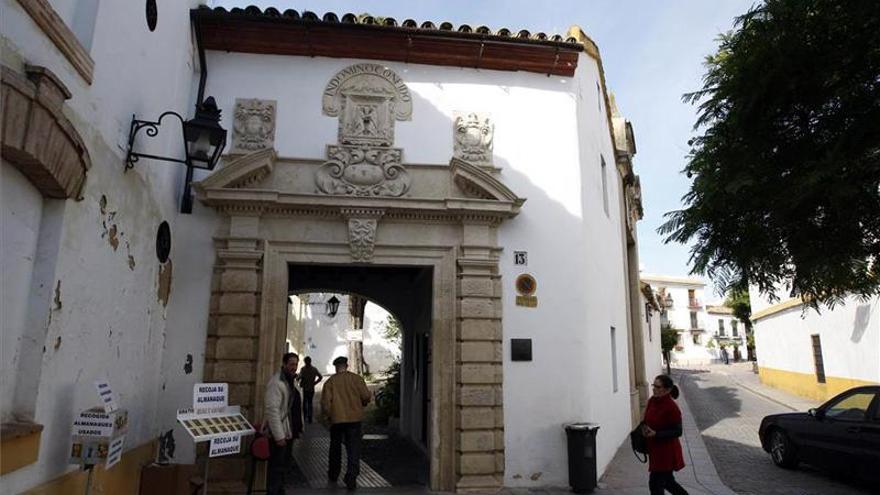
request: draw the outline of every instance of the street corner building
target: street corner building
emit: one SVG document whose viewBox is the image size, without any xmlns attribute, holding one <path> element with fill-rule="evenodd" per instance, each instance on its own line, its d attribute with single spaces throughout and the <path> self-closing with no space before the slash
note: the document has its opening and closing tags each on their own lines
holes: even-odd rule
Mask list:
<svg viewBox="0 0 880 495">
<path fill-rule="evenodd" d="M 764 384 L 817 401 L 823 402 L 855 386 L 880 384 L 880 298 L 861 299 L 850 295 L 832 308 L 821 307 L 819 313 L 810 307 L 803 299 L 786 297 L 788 291 L 778 290 L 773 300 L 766 294 L 761 294 L 756 287 L 750 287 L 751 310 L 759 376 Z"/>
<path fill-rule="evenodd" d="M 713 359 L 712 349 L 707 347 L 714 337 L 707 332 L 707 325 L 714 320 L 707 311 L 707 307 L 704 303 L 705 289 L 705 282 L 699 279 L 687 277 L 649 274 L 641 274 L 642 283 L 648 284 L 653 290 L 660 308 L 660 327 L 674 329 L 677 333 L 677 341 L 670 355 L 673 364 L 683 367 L 708 365 Z"/>
<path fill-rule="evenodd" d="M 3 0 L 2 103 L 3 434 L 1 483 L 12 493 L 81 493 L 87 475 L 69 462 L 74 415 L 96 405 L 95 381 L 106 379 L 129 416 L 122 460 L 112 469 L 96 468 L 93 483 L 106 493 L 138 493 L 142 467 L 154 461 L 158 436 L 172 429 L 178 447 L 172 462 L 192 465 L 199 460 L 186 432 L 175 423 L 176 411 L 190 405 L 195 382 L 228 382 L 229 398 L 255 426 L 262 422 L 264 384 L 278 368 L 287 343 L 290 296 L 306 291 L 361 295 L 395 314 L 402 328 L 401 432 L 423 446 L 430 459 L 429 489 L 448 491 L 490 491 L 507 487 L 557 487 L 569 484 L 564 423 L 588 421 L 600 425 L 596 456 L 600 475 L 637 420 L 648 395 L 646 383 L 659 368 L 659 329 L 652 329 L 638 274 L 636 223 L 642 216 L 640 185 L 631 165 L 636 149 L 631 125 L 619 114 L 605 82 L 599 48 L 576 26 L 563 36 L 465 25 L 268 9 L 211 9 L 189 1 L 105 2 Z M 246 457 L 228 456 L 211 460 L 212 490 L 243 485 L 251 465 Z M 525 342 L 528 352 L 513 352 L 511 341 Z"/>
</svg>

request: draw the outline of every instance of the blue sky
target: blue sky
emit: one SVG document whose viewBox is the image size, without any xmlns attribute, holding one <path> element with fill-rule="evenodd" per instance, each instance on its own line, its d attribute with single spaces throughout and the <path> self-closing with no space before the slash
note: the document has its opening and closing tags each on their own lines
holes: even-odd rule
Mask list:
<svg viewBox="0 0 880 495">
<path fill-rule="evenodd" d="M 338 14 L 350 12 L 395 17 L 399 22 L 409 17 L 419 21 L 449 21 L 455 24 L 486 25 L 494 30 L 504 27 L 514 30 L 564 34 L 572 24 L 579 25 L 599 45 L 609 87 L 615 94 L 619 110 L 634 126 L 638 151 L 634 166 L 641 178 L 645 216 L 639 227 L 641 268 L 646 272 L 685 276 L 689 271 L 687 246 L 664 244 L 655 229 L 663 222 L 663 213 L 681 207 L 680 199 L 688 190 L 689 180 L 680 173 L 685 163 L 688 139 L 694 135 L 695 108 L 682 102 L 681 94 L 701 88 L 704 57 L 715 51 L 717 34 L 731 29 L 734 17 L 748 10 L 754 0 L 642 0 L 638 1 L 608 0 L 523 1 L 437 0 L 424 1 L 326 0 L 293 1 L 285 0 L 247 2 L 221 0 L 210 3 L 227 7 L 251 5 L 313 11 L 321 15 L 329 10 Z"/>
</svg>

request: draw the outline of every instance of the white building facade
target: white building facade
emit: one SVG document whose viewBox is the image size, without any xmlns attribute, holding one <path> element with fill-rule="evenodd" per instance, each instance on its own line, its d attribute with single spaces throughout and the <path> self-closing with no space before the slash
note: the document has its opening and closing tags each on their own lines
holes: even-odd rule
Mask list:
<svg viewBox="0 0 880 495">
<path fill-rule="evenodd" d="M 305 357 L 310 357 L 313 365 L 323 374 L 334 374 L 336 369 L 331 362 L 338 356 L 349 357 L 353 362 L 352 350 L 353 342 L 361 342 L 365 371 L 372 375 L 379 375 L 401 356 L 401 343 L 385 336 L 392 315 L 379 305 L 369 302 L 364 305 L 361 323 L 354 320 L 351 309 L 352 297 L 346 294 L 318 293 L 291 295 L 291 314 L 288 320 L 288 338 L 289 350 L 298 354 L 301 362 Z M 328 310 L 328 304 L 334 297 L 338 305 L 331 304 L 332 310 Z"/>
<path fill-rule="evenodd" d="M 671 354 L 673 364 L 679 366 L 705 365 L 712 361 L 713 355 L 708 346 L 713 334 L 708 331 L 709 320 L 704 302 L 705 283 L 698 279 L 660 275 L 642 274 L 640 279 L 654 288 L 663 309 L 663 325 L 677 330 L 679 335 L 678 342 Z"/>
<path fill-rule="evenodd" d="M 641 218 L 640 190 L 631 166 L 635 148 L 631 126 L 619 115 L 607 90 L 597 46 L 577 27 L 564 38 L 416 24 L 285 12 L 195 9 L 195 2 L 158 1 L 159 16 L 131 16 L 128 2 L 81 2 L 95 7 L 82 12 L 68 2 L 4 1 L 3 6 L 3 277 L 4 331 L 3 394 L 17 399 L 3 410 L 4 432 L 14 431 L 21 465 L 4 464 L 2 483 L 13 492 L 78 493 L 85 475 L 67 463 L 73 415 L 96 404 L 94 380 L 108 378 L 131 419 L 122 463 L 111 471 L 97 470 L 95 481 L 105 493 L 135 493 L 141 466 L 151 463 L 158 434 L 173 428 L 178 448 L 174 463 L 193 464 L 196 452 L 174 420 L 176 409 L 190 405 L 193 384 L 204 381 L 228 382 L 231 399 L 256 423 L 262 420 L 262 390 L 288 346 L 307 345 L 308 336 L 290 338 L 290 318 L 307 316 L 308 306 L 289 304 L 292 295 L 304 293 L 359 293 L 399 316 L 403 327 L 404 431 L 425 444 L 431 458 L 430 488 L 443 491 L 560 486 L 568 484 L 564 423 L 589 421 L 600 425 L 596 455 L 600 476 L 639 416 L 656 363 L 659 329 L 643 334 L 634 224 Z M 209 95 L 215 98 L 230 136 L 219 168 L 195 176 L 193 214 L 179 214 L 184 167 L 143 158 L 126 172 L 131 115 L 151 121 L 168 109 L 190 118 L 194 104 Z M 169 118 L 153 140 L 140 133 L 134 148 L 154 155 L 181 158 L 183 148 L 176 122 Z M 240 457 L 211 460 L 217 483 L 240 484 L 249 465 Z M 35 101 L 49 111 L 54 126 L 40 135 L 22 127 Z M 63 136 L 63 165 L 37 151 Z M 169 239 L 156 240 L 162 221 L 170 226 L 170 256 L 156 256 Z M 7 129 L 26 130 L 18 141 Z"/>
<path fill-rule="evenodd" d="M 706 343 L 716 362 L 732 362 L 747 358 L 747 342 L 746 327 L 744 323 L 734 316 L 732 308 L 722 305 L 708 305 L 706 309 L 708 330 L 712 335 L 712 344 Z"/>
<path fill-rule="evenodd" d="M 752 287 L 750 294 L 753 327 L 759 372 L 762 382 L 789 392 L 819 401 L 823 401 L 854 386 L 880 383 L 880 299 L 860 300 L 852 296 L 832 309 L 824 308 L 819 313 L 805 306 L 801 300 L 781 297 L 773 302 Z"/>
</svg>

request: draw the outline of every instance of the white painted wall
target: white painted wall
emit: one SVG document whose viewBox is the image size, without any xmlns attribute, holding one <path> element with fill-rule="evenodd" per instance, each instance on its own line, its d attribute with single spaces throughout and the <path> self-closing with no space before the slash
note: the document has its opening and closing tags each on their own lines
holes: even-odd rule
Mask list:
<svg viewBox="0 0 880 495">
<path fill-rule="evenodd" d="M 659 311 L 652 309 L 648 310 L 647 301 L 644 295 L 640 293 L 639 299 L 640 303 L 640 313 L 643 337 L 643 346 L 645 358 L 645 383 L 653 383 L 653 379 L 658 375 L 665 372 L 662 354 L 661 339 L 661 319 Z"/>
<path fill-rule="evenodd" d="M 16 408 L 33 411 L 30 418 L 44 426 L 38 462 L 1 477 L 4 489 L 16 494 L 77 468 L 67 464 L 73 415 L 98 403 L 93 381 L 104 376 L 110 380 L 121 406 L 130 410 L 126 450 L 144 445 L 170 424 L 166 415 L 192 393 L 184 383 L 162 389 L 175 378 L 171 368 L 183 375 L 183 363 L 175 353 L 192 352 L 195 360 L 189 380 L 197 381 L 201 374 L 207 311 L 174 320 L 171 307 L 165 308 L 157 299 L 158 262 L 155 253 L 155 232 L 162 219 L 170 222 L 173 235 L 172 260 L 177 271 L 170 300 L 185 294 L 192 309 L 208 297 L 212 248 L 193 254 L 182 231 L 201 228 L 176 214 L 183 167 L 143 159 L 132 172 L 123 173 L 124 147 L 132 115 L 151 120 L 167 109 L 190 116 L 194 102 L 194 67 L 188 9 L 198 1 L 158 0 L 159 20 L 155 33 L 147 31 L 143 1 L 99 1 L 90 53 L 95 63 L 94 82 L 87 84 L 15 0 L 2 0 L 2 63 L 20 72 L 25 64 L 42 65 L 54 72 L 73 94 L 64 111 L 86 143 L 92 162 L 81 201 L 45 201 L 27 318 L 34 373 L 18 373 L 14 380 L 30 386 L 30 395 Z M 169 126 L 148 149 L 157 154 L 176 155 L 180 154 L 179 127 Z M 76 15 L 71 2 L 54 2 L 65 21 Z M 114 226 L 118 243 L 114 249 L 109 240 Z M 53 290 L 60 283 L 58 304 Z M 172 349 L 163 361 L 163 349 Z M 178 446 L 186 448 L 178 434 Z"/>
<path fill-rule="evenodd" d="M 825 307 L 820 314 L 810 309 L 804 310 L 800 307 L 791 308 L 755 321 L 753 326 L 759 368 L 763 367 L 809 374 L 815 373 L 811 335 L 820 335 L 825 373 L 827 377 L 849 378 L 880 383 L 880 297 L 863 302 L 851 297 L 846 299 L 845 304 L 830 310 Z M 753 289 L 750 293 L 750 300 L 767 303 L 766 298 Z"/>
<path fill-rule="evenodd" d="M 337 357 L 342 356 L 350 357 L 345 331 L 353 329 L 350 314 L 350 297 L 344 294 L 322 293 L 309 293 L 307 309 L 304 316 L 304 348 L 293 351 L 300 353 L 301 359 L 306 356 L 312 357 L 312 364 L 323 374 L 332 374 L 336 371 L 331 362 Z M 400 345 L 390 342 L 382 337 L 383 323 L 390 314 L 379 305 L 369 302 L 365 305 L 363 330 L 364 358 L 370 367 L 371 373 L 375 374 L 387 369 L 394 359 L 399 359 L 401 354 Z M 326 301 L 335 296 L 340 302 L 337 313 L 333 318 L 326 314 Z"/>
<path fill-rule="evenodd" d="M 386 62 L 405 81 L 413 96 L 413 120 L 395 123 L 396 147 L 402 147 L 406 164 L 448 164 L 452 154 L 452 120 L 454 111 L 489 112 L 495 123 L 494 161 L 501 168 L 500 179 L 527 202 L 520 215 L 502 226 L 498 242 L 506 248 L 500 265 L 504 287 L 505 357 L 510 338 L 533 338 L 534 361 L 530 363 L 504 363 L 505 388 L 505 418 L 507 486 L 565 486 L 567 481 L 564 422 L 589 421 L 601 423 L 598 452 L 600 474 L 629 430 L 626 293 L 621 205 L 622 186 L 616 170 L 604 102 L 597 97 L 598 68 L 595 61 L 583 54 L 575 78 Z M 337 71 L 360 60 L 273 56 L 208 52 L 208 94 L 214 94 L 225 115 L 231 114 L 235 98 L 273 99 L 277 101 L 276 147 L 280 157 L 323 159 L 326 145 L 337 142 L 337 119 L 321 115 L 321 91 Z M 520 273 L 530 272 L 538 278 L 538 309 L 521 308 L 514 304 L 513 280 Z M 610 327 L 617 328 L 618 392 L 612 390 Z M 603 155 L 607 164 L 609 214 L 603 211 L 600 159 Z M 529 250 L 529 267 L 513 267 L 512 250 Z"/>
</svg>

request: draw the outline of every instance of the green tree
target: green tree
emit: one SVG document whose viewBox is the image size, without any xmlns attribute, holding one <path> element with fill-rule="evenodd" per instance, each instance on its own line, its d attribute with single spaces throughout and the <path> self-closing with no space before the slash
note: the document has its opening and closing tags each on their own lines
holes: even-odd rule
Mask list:
<svg viewBox="0 0 880 495">
<path fill-rule="evenodd" d="M 668 326 L 661 328 L 661 348 L 663 356 L 667 366 L 667 374 L 671 374 L 671 350 L 678 344 L 679 334 L 678 330 Z"/>
<path fill-rule="evenodd" d="M 751 315 L 751 309 L 749 293 L 745 288 L 737 288 L 730 292 L 725 300 L 724 305 L 731 308 L 735 317 L 744 323 L 746 335 L 746 346 L 749 360 L 755 360 L 755 351 L 752 324 L 750 319 Z"/>
<path fill-rule="evenodd" d="M 383 329 L 382 334 L 385 339 L 400 346 L 402 340 L 402 336 L 401 325 L 398 319 L 390 314 L 383 323 Z"/>
<path fill-rule="evenodd" d="M 734 30 L 721 36 L 718 52 L 707 58 L 703 89 L 683 96 L 686 102 L 700 105 L 695 130 L 702 133 L 688 143 L 691 147 L 684 173 L 694 180 L 681 210 L 670 212 L 660 230 L 667 242 L 694 243 L 691 252 L 692 273 L 709 275 L 725 291 L 752 284 L 773 299 L 776 287 L 783 286 L 818 309 L 820 304 L 832 307 L 850 293 L 866 298 L 880 293 L 880 148 L 880 2 L 865 0 L 767 0 L 736 19 Z"/>
</svg>

